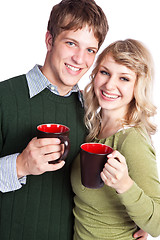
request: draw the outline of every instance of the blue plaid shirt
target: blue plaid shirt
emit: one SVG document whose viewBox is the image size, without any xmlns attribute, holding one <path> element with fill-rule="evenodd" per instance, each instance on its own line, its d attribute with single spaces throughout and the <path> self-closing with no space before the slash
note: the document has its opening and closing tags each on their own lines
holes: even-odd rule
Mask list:
<svg viewBox="0 0 160 240">
<path fill-rule="evenodd" d="M 16 190 L 21 188 L 23 184 L 26 184 L 26 176 L 20 179 L 17 178 L 16 162 L 17 156 L 20 154 L 18 153 L 0 158 L 0 191 L 3 192 L 7 192 Z M 34 97 L 36 95 L 42 91 L 46 88 L 47 88 L 52 92 L 55 94 L 59 95 L 59 93 L 57 87 L 51 84 L 48 79 L 44 76 L 40 70 L 40 66 L 36 65 L 35 66 L 35 67 L 29 71 L 26 75 L 28 85 L 30 98 Z M 70 92 L 66 95 L 63 97 L 68 97 L 73 92 L 78 92 L 79 94 L 79 99 L 83 107 L 83 102 L 82 95 L 80 92 L 78 85 L 75 85 Z"/>
<path fill-rule="evenodd" d="M 31 98 L 36 95 L 42 91 L 46 88 L 47 88 L 52 92 L 55 94 L 59 95 L 59 93 L 57 87 L 57 86 L 51 84 L 48 79 L 44 76 L 40 70 L 40 67 L 42 66 L 35 65 L 35 67 L 29 71 L 26 75 L 29 89 L 30 98 Z M 72 92 L 78 92 L 79 94 L 79 99 L 82 105 L 83 105 L 83 100 L 81 96 L 82 96 L 79 89 L 78 85 L 75 85 L 69 93 L 68 93 L 63 97 L 67 97 L 70 96 Z"/>
</svg>

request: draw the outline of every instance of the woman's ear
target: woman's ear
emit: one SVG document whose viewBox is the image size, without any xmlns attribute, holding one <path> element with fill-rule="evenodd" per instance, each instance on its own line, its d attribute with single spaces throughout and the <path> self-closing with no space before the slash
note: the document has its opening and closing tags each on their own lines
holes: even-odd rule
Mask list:
<svg viewBox="0 0 160 240">
<path fill-rule="evenodd" d="M 45 41 L 47 49 L 47 51 L 51 51 L 53 44 L 52 45 L 53 38 L 50 32 L 48 31 L 46 32 Z"/>
</svg>

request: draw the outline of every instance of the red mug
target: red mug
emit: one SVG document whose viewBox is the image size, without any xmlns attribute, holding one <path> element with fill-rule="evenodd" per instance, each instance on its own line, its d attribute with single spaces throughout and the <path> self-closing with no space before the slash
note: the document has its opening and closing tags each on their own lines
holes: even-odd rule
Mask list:
<svg viewBox="0 0 160 240">
<path fill-rule="evenodd" d="M 65 160 L 67 156 L 70 149 L 70 145 L 69 136 L 70 129 L 66 126 L 61 124 L 42 124 L 38 126 L 37 127 L 37 138 L 59 138 L 64 145 L 64 152 L 61 157 L 53 161 L 48 162 L 51 164 L 53 164 L 59 162 L 61 160 Z"/>
<path fill-rule="evenodd" d="M 80 154 L 81 175 L 81 179 L 82 183 L 85 187 L 91 188 L 95 188 L 94 189 L 102 187 L 104 184 L 104 183 L 101 178 L 100 174 L 102 171 L 104 166 L 107 161 L 107 155 L 113 152 L 113 149 L 110 147 L 104 144 L 98 143 L 85 143 L 81 145 Z"/>
</svg>

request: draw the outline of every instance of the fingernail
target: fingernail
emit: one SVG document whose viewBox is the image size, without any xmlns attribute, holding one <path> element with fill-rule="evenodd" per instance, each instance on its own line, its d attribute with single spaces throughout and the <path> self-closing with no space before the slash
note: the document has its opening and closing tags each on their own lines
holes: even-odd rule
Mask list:
<svg viewBox="0 0 160 240">
<path fill-rule="evenodd" d="M 56 138 L 56 143 L 60 144 L 61 142 L 62 141 L 58 138 Z"/>
<path fill-rule="evenodd" d="M 108 157 L 112 157 L 114 155 L 110 154 L 108 155 L 106 156 Z"/>
</svg>

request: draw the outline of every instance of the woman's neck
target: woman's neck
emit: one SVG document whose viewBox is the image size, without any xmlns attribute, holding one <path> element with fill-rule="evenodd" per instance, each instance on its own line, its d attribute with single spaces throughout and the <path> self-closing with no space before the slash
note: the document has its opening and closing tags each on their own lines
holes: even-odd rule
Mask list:
<svg viewBox="0 0 160 240">
<path fill-rule="evenodd" d="M 123 127 L 122 122 L 120 119 L 121 118 L 116 118 L 112 115 L 108 116 L 104 116 L 104 113 L 102 116 L 101 128 L 99 134 L 98 133 L 98 138 L 101 139 L 106 138 L 113 135 L 114 134 Z"/>
</svg>

